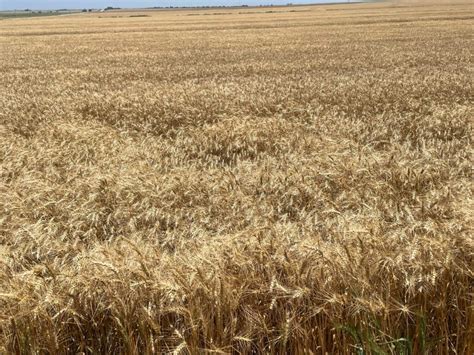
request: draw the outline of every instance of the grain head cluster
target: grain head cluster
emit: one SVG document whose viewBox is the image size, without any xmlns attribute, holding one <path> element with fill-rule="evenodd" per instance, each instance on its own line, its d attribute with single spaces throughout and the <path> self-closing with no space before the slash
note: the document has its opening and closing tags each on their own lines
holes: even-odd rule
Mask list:
<svg viewBox="0 0 474 355">
<path fill-rule="evenodd" d="M 472 354 L 474 350 L 472 142 L 473 92 L 473 12 L 471 3 L 410 4 L 405 2 L 322 6 L 95 13 L 0 20 L 0 353 L 36 354 L 109 353 L 360 354 Z"/>
</svg>

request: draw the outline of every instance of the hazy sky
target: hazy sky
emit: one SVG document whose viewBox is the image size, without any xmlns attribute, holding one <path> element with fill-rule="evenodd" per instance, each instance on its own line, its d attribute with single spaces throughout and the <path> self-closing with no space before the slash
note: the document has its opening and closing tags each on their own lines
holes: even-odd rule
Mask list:
<svg viewBox="0 0 474 355">
<path fill-rule="evenodd" d="M 340 2 L 336 0 L 262 0 L 0 0 L 0 10 L 23 9 L 27 8 L 32 9 L 48 9 L 71 8 L 103 8 L 108 6 L 121 7 L 142 7 L 165 6 L 197 6 L 208 5 L 212 6 L 219 5 L 239 5 L 246 4 L 250 5 L 267 4 L 285 4 L 289 2 L 298 3 L 333 2 Z"/>
</svg>

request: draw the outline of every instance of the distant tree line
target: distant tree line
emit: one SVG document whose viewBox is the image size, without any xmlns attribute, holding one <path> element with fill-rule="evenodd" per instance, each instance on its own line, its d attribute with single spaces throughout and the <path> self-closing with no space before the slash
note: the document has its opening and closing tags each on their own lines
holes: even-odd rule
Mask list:
<svg viewBox="0 0 474 355">
<path fill-rule="evenodd" d="M 245 4 L 238 6 L 228 5 L 230 6 L 224 5 L 220 5 L 212 6 L 214 5 L 206 6 L 158 6 L 150 7 L 147 9 L 170 9 L 177 8 L 175 9 L 182 8 L 230 8 L 245 7 L 249 7 L 249 5 Z M 293 6 L 293 3 L 288 3 L 285 5 L 275 5 L 271 4 L 265 5 L 256 5 L 252 7 L 263 7 L 284 6 Z"/>
</svg>

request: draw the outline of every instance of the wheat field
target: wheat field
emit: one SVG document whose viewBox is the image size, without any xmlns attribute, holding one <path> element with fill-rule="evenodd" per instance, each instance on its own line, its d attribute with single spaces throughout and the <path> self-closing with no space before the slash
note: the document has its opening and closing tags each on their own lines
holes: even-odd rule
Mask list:
<svg viewBox="0 0 474 355">
<path fill-rule="evenodd" d="M 474 263 L 472 158 L 473 88 L 473 6 L 467 2 L 438 4 L 406 2 L 289 7 L 150 11 L 122 11 L 0 21 L 0 353 L 33 354 L 209 354 L 474 354 Z"/>
</svg>

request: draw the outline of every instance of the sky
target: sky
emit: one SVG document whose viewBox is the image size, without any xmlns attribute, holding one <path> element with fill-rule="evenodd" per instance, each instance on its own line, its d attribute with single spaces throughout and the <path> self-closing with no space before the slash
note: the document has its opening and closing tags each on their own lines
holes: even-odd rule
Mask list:
<svg viewBox="0 0 474 355">
<path fill-rule="evenodd" d="M 127 7 L 135 8 L 161 6 L 165 7 L 170 6 L 211 6 L 226 5 L 226 6 L 247 4 L 248 5 L 270 4 L 279 5 L 277 4 L 298 3 L 336 2 L 347 2 L 344 0 L 0 0 L 0 10 L 27 9 L 35 9 L 39 10 L 68 8 L 69 9 L 96 8 L 103 8 L 109 6 L 126 8 Z"/>
</svg>

